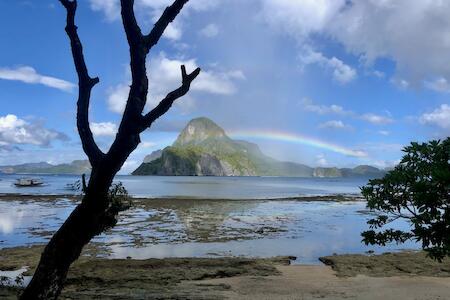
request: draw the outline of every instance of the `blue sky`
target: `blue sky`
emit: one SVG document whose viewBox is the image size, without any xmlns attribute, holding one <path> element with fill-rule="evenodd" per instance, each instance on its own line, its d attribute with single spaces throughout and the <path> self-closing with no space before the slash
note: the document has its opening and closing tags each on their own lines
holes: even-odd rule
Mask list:
<svg viewBox="0 0 450 300">
<path fill-rule="evenodd" d="M 153 127 L 142 135 L 142 144 L 131 156 L 121 172 L 127 173 L 138 165 L 146 154 L 171 144 L 185 124 L 192 118 L 202 116 L 210 117 L 229 132 L 275 132 L 304 137 L 296 142 L 277 139 L 272 136 L 246 136 L 248 140 L 258 143 L 263 152 L 279 159 L 324 166 L 350 166 L 368 164 L 385 167 L 395 164 L 401 156 L 401 147 L 411 142 L 447 137 L 450 131 L 450 1 L 424 0 L 411 2 L 406 0 L 360 1 L 332 0 L 191 0 L 148 57 L 150 88 L 147 110 L 180 84 L 179 64 L 185 63 L 190 70 L 199 65 L 203 70 L 186 97 L 180 99 L 172 110 L 156 122 Z M 0 0 L 0 38 L 2 42 L 0 53 L 0 165 L 44 161 L 58 163 L 85 158 L 75 127 L 77 79 L 65 30 L 65 12 L 57 0 L 21 1 Z M 91 127 L 101 147 L 106 150 L 113 139 L 127 93 L 130 78 L 128 48 L 119 16 L 118 0 L 80 0 L 76 20 L 91 75 L 100 77 L 100 84 L 95 87 L 91 102 Z M 135 9 L 143 32 L 148 32 L 169 0 L 136 0 Z M 314 140 L 352 151 L 359 155 L 348 155 L 304 140 Z"/>
</svg>

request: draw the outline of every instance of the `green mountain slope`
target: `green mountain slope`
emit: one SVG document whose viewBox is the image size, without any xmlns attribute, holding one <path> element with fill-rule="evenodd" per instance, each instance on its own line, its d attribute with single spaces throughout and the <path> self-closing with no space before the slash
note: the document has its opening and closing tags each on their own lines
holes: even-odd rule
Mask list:
<svg viewBox="0 0 450 300">
<path fill-rule="evenodd" d="M 232 139 L 228 137 L 223 129 L 208 118 L 198 118 L 190 121 L 178 137 L 172 146 L 165 148 L 162 152 L 160 157 L 149 162 L 145 162 L 134 171 L 132 175 L 176 175 L 199 176 L 267 176 L 312 176 L 313 169 L 304 165 L 286 162 L 281 162 L 264 155 L 256 144 Z"/>
<path fill-rule="evenodd" d="M 4 166 L 0 166 L 0 173 L 13 174 L 73 174 L 77 175 L 91 172 L 91 167 L 89 161 L 85 160 L 76 160 L 72 162 L 65 164 L 53 165 L 45 162 L 35 163 L 27 163 L 19 165 Z"/>
<path fill-rule="evenodd" d="M 298 163 L 278 161 L 262 153 L 258 145 L 245 141 L 231 139 L 226 134 L 224 130 L 211 120 L 207 118 L 198 118 L 190 121 L 180 134 L 172 146 L 156 151 L 145 157 L 144 162 L 131 174 L 136 175 L 199 176 L 282 176 L 315 177 L 379 177 L 383 175 L 384 171 L 371 166 L 358 166 L 352 169 L 348 168 L 314 168 Z"/>
</svg>

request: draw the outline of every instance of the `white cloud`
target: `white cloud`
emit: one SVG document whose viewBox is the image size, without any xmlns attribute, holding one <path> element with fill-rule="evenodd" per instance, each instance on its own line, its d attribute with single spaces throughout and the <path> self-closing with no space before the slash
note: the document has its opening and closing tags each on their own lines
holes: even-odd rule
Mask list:
<svg viewBox="0 0 450 300">
<path fill-rule="evenodd" d="M 396 160 L 392 161 L 386 160 L 373 160 L 375 161 L 371 161 L 370 164 L 380 169 L 388 169 L 393 168 L 398 165 L 401 161 L 402 160 Z"/>
<path fill-rule="evenodd" d="M 29 66 L 22 66 L 14 68 L 0 68 L 0 79 L 8 80 L 19 81 L 26 83 L 35 84 L 40 84 L 61 90 L 70 92 L 76 86 L 73 83 L 60 79 L 54 77 L 46 76 L 37 73 L 35 69 Z"/>
<path fill-rule="evenodd" d="M 184 60 L 168 59 L 163 52 L 160 55 L 151 59 L 149 64 L 150 76 L 150 86 L 151 92 L 155 95 L 165 95 L 168 91 L 172 90 L 180 85 L 181 76 L 180 71 L 180 66 L 185 65 L 188 71 L 194 71 L 198 66 L 195 59 Z M 242 72 L 238 71 L 238 73 L 235 71 L 230 73 L 224 72 L 217 72 L 210 70 L 203 70 L 192 84 L 191 86 L 191 90 L 214 94 L 229 95 L 236 93 L 236 88 L 232 79 L 236 79 L 236 75 L 243 76 Z"/>
<path fill-rule="evenodd" d="M 357 76 L 356 70 L 351 67 L 335 57 L 330 58 L 332 59 L 326 59 L 326 65 L 327 65 L 333 69 L 333 78 L 337 81 L 342 84 L 345 84 L 355 79 Z"/>
<path fill-rule="evenodd" d="M 368 157 L 369 154 L 365 151 L 361 150 L 352 150 L 351 156 L 358 157 Z"/>
<path fill-rule="evenodd" d="M 444 104 L 443 103 L 440 107 L 429 113 L 427 113 L 423 114 L 420 118 L 420 122 L 423 124 L 433 125 L 444 129 L 450 129 L 450 105 Z"/>
<path fill-rule="evenodd" d="M 163 38 L 164 37 L 170 40 L 177 41 L 181 39 L 182 35 L 182 29 L 180 24 L 178 23 L 173 23 L 169 24 L 163 34 Z"/>
<path fill-rule="evenodd" d="M 390 58 L 395 61 L 398 75 L 415 84 L 420 83 L 423 79 L 435 76 L 443 76 L 447 78 L 450 74 L 449 56 L 450 50 L 450 2 L 428 0 L 420 1 L 398 0 L 389 0 L 377 1 L 367 0 L 365 1 L 353 1 L 349 4 L 343 6 L 333 19 L 327 31 L 337 39 L 351 52 L 361 56 L 369 65 L 377 58 Z"/>
<path fill-rule="evenodd" d="M 333 104 L 329 106 L 324 105 L 320 105 L 314 104 L 312 100 L 308 98 L 303 98 L 300 102 L 300 104 L 304 110 L 320 114 L 327 114 L 348 115 L 353 113 L 351 111 L 347 111 L 341 106 Z"/>
<path fill-rule="evenodd" d="M 300 60 L 304 65 L 313 64 L 317 64 L 328 69 L 332 69 L 333 79 L 342 84 L 348 83 L 356 79 L 357 75 L 357 71 L 339 59 L 335 57 L 330 58 L 326 57 L 321 53 L 316 51 L 309 50 L 305 50 L 305 52 L 300 55 Z"/>
<path fill-rule="evenodd" d="M 234 70 L 226 72 L 225 76 L 228 78 L 235 79 L 245 80 L 246 78 L 245 74 L 240 70 Z"/>
<path fill-rule="evenodd" d="M 319 128 L 324 129 L 351 129 L 351 126 L 345 124 L 340 120 L 330 120 L 319 125 Z"/>
<path fill-rule="evenodd" d="M 325 156 L 322 154 L 316 156 L 316 164 L 319 166 L 323 167 L 328 166 L 328 161 L 327 161 Z"/>
<path fill-rule="evenodd" d="M 203 11 L 208 10 L 214 8 L 219 4 L 221 0 L 190 0 L 186 5 L 185 9 L 188 10 Z M 142 8 L 153 8 L 151 9 L 161 10 L 173 3 L 173 0 L 137 0 L 136 3 L 137 9 Z"/>
<path fill-rule="evenodd" d="M 410 82 L 402 78 L 391 78 L 390 82 L 396 86 L 401 89 L 406 89 L 410 86 Z"/>
<path fill-rule="evenodd" d="M 216 36 L 219 34 L 219 30 L 217 25 L 213 23 L 209 24 L 202 29 L 200 30 L 200 34 L 208 38 L 211 38 Z"/>
<path fill-rule="evenodd" d="M 181 75 L 180 66 L 185 65 L 188 72 L 195 70 L 198 66 L 195 59 L 181 60 L 167 58 L 163 53 L 151 59 L 148 66 L 149 74 L 149 96 L 146 107 L 150 108 L 156 105 L 171 91 L 179 87 L 181 82 Z M 235 81 L 245 79 L 245 75 L 240 70 L 236 70 L 225 72 L 219 72 L 211 70 L 203 70 L 191 85 L 191 91 L 221 95 L 233 95 L 237 90 Z M 121 84 L 109 90 L 108 102 L 108 106 L 111 111 L 120 113 L 124 110 L 130 87 L 126 84 Z M 187 103 L 181 103 L 178 105 L 192 107 L 192 101 L 185 101 Z"/>
<path fill-rule="evenodd" d="M 107 104 L 110 111 L 118 113 L 123 113 L 124 109 L 125 111 L 126 101 L 127 101 L 130 88 L 128 84 L 120 84 L 110 89 L 109 88 L 108 93 Z"/>
<path fill-rule="evenodd" d="M 324 32 L 328 28 L 329 24 L 345 3 L 345 0 L 305 0 L 301 1 L 283 0 L 262 0 L 263 7 L 261 15 L 268 24 L 273 28 L 288 34 L 296 39 L 300 46 L 300 60 L 303 65 L 316 64 L 328 69 L 331 69 L 334 80 L 342 84 L 349 83 L 357 77 L 356 70 L 339 59 L 335 57 L 330 58 L 315 50 L 311 45 L 310 36 L 311 34 Z"/>
<path fill-rule="evenodd" d="M 377 132 L 381 135 L 387 136 L 390 135 L 390 132 L 385 130 L 381 130 Z"/>
<path fill-rule="evenodd" d="M 403 78 L 398 81 L 400 87 L 405 88 L 412 86 L 422 85 L 425 80 L 431 78 L 443 78 L 450 82 L 450 14 L 450 1 L 436 0 L 413 1 L 407 0 L 358 0 L 261 0 L 263 4 L 262 13 L 263 18 L 271 27 L 295 37 L 300 45 L 314 45 L 315 36 L 328 38 L 341 44 L 348 52 L 358 56 L 366 66 L 372 66 L 374 61 L 381 58 L 393 60 L 396 67 L 394 78 Z"/>
<path fill-rule="evenodd" d="M 181 39 L 183 30 L 183 16 L 189 14 L 190 11 L 206 11 L 214 8 L 219 4 L 220 0 L 193 0 L 188 2 L 182 12 L 173 23 L 169 24 L 164 33 L 163 37 L 173 41 L 177 41 Z M 146 20 L 149 15 L 153 22 L 153 23 L 157 21 L 166 7 L 170 6 L 173 2 L 173 0 L 137 0 L 135 3 L 135 11 L 137 15 L 143 14 Z M 107 21 L 112 22 L 120 19 L 120 0 L 89 0 L 91 9 L 94 11 L 102 12 L 105 16 Z M 148 31 L 143 28 L 143 32 Z"/>
<path fill-rule="evenodd" d="M 339 11 L 345 3 L 345 0 L 304 0 L 300 1 L 290 0 L 262 0 L 263 5 L 262 14 L 265 20 L 274 28 L 287 33 L 302 41 L 308 38 L 311 33 L 323 31 Z"/>
<path fill-rule="evenodd" d="M 445 78 L 441 77 L 431 81 L 425 81 L 425 87 L 426 87 L 437 92 L 450 93 L 450 82 Z"/>
<path fill-rule="evenodd" d="M 107 20 L 112 21 L 118 19 L 120 16 L 120 5 L 119 0 L 90 0 L 90 5 L 92 10 L 96 11 L 100 11 L 104 13 Z"/>
<path fill-rule="evenodd" d="M 363 120 L 376 125 L 382 125 L 391 123 L 394 121 L 390 118 L 385 116 L 377 115 L 372 113 L 362 114 L 361 119 Z"/>
<path fill-rule="evenodd" d="M 377 70 L 375 70 L 371 73 L 376 77 L 379 78 L 383 78 L 385 77 L 385 73 L 381 71 Z"/>
<path fill-rule="evenodd" d="M 120 171 L 119 170 L 119 174 L 129 174 L 139 167 L 139 165 L 142 163 L 138 161 L 133 159 L 128 159 L 123 165 Z"/>
<path fill-rule="evenodd" d="M 391 117 L 389 112 L 385 112 L 389 115 L 387 116 L 383 116 L 372 113 L 366 113 L 361 115 L 350 110 L 346 110 L 341 106 L 333 104 L 328 106 L 315 104 L 310 98 L 304 98 L 300 101 L 300 105 L 303 110 L 311 112 L 322 115 L 332 114 L 344 116 L 348 116 L 355 119 L 359 119 L 376 125 L 383 125 L 388 124 L 394 122 L 394 121 Z M 321 128 L 345 128 L 350 129 L 353 127 L 346 125 L 341 121 L 329 121 L 318 126 Z"/>
<path fill-rule="evenodd" d="M 111 122 L 101 122 L 99 123 L 91 122 L 90 125 L 91 130 L 94 136 L 115 136 L 118 130 L 117 125 Z"/>
<path fill-rule="evenodd" d="M 157 144 L 153 142 L 143 142 L 139 145 L 143 148 L 151 148 L 157 146 Z"/>
<path fill-rule="evenodd" d="M 68 140 L 67 136 L 59 132 L 44 128 L 40 122 L 30 123 L 17 117 L 16 115 L 9 114 L 0 118 L 0 145 L 3 146 L 23 144 L 28 144 L 42 146 L 49 146 L 53 140 Z"/>
</svg>

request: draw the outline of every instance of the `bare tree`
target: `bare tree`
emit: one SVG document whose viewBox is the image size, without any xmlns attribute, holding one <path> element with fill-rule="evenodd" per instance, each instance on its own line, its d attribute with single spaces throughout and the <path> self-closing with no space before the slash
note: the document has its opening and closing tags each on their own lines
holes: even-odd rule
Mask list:
<svg viewBox="0 0 450 300">
<path fill-rule="evenodd" d="M 150 127 L 154 121 L 167 112 L 175 101 L 187 93 L 193 80 L 201 73 L 199 68 L 188 74 L 184 66 L 181 66 L 181 72 L 182 82 L 180 87 L 168 94 L 155 108 L 145 115 L 143 113 L 148 93 L 148 81 L 146 69 L 146 58 L 151 48 L 157 44 L 167 26 L 174 20 L 188 0 L 175 0 L 171 6 L 167 7 L 150 32 L 144 35 L 137 23 L 134 12 L 134 0 L 121 0 L 121 15 L 130 50 L 130 62 L 132 78 L 132 82 L 125 109 L 115 140 L 107 153 L 102 152 L 96 143 L 89 125 L 89 102 L 92 88 L 99 82 L 98 78 L 89 75 L 83 54 L 82 44 L 79 38 L 75 21 L 75 17 L 77 6 L 77 0 L 60 0 L 67 12 L 67 22 L 65 30 L 70 39 L 72 53 L 79 81 L 79 95 L 77 105 L 77 125 L 83 148 L 92 166 L 92 172 L 82 200 L 61 227 L 54 235 L 43 251 L 40 261 L 32 279 L 20 299 L 57 299 L 60 294 L 70 266 L 79 256 L 84 246 L 95 236 L 116 224 L 118 211 L 112 204 L 108 191 L 116 174 L 120 169 L 128 157 L 136 148 L 140 142 L 140 133 Z"/>
</svg>

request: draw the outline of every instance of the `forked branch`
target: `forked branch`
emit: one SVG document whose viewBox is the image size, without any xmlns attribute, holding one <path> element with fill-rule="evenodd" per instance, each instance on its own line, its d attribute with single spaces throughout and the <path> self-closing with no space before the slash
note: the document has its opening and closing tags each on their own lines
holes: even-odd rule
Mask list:
<svg viewBox="0 0 450 300">
<path fill-rule="evenodd" d="M 140 28 L 137 23 L 133 8 L 134 4 L 134 0 L 121 0 L 121 14 L 126 34 L 130 47 L 132 82 L 127 104 L 124 114 L 124 118 L 130 120 L 142 115 L 148 93 L 148 81 L 145 66 L 146 56 L 152 47 L 157 44 L 163 33 L 169 24 L 174 20 L 188 0 L 175 0 L 172 5 L 166 8 L 148 35 L 143 36 Z M 185 66 L 181 66 L 182 76 L 182 85 L 177 89 L 168 94 L 151 112 L 144 116 L 140 117 L 141 122 L 138 126 L 138 134 L 151 126 L 154 121 L 169 110 L 175 100 L 185 95 L 189 90 L 191 83 L 200 74 L 200 68 L 198 68 L 188 75 Z"/>
<path fill-rule="evenodd" d="M 166 113 L 177 99 L 185 95 L 189 90 L 190 86 L 193 81 L 200 73 L 201 69 L 197 68 L 191 73 L 187 75 L 186 69 L 184 65 L 181 66 L 182 80 L 182 85 L 178 88 L 167 95 L 155 108 L 145 115 L 142 119 L 141 131 L 143 131 L 151 126 L 152 123 L 161 116 Z"/>
<path fill-rule="evenodd" d="M 97 165 L 104 155 L 97 145 L 93 137 L 93 135 L 89 125 L 89 119 L 88 114 L 91 92 L 92 88 L 99 82 L 99 77 L 91 78 L 89 75 L 83 54 L 83 48 L 77 32 L 77 27 L 75 24 L 75 15 L 77 7 L 77 0 L 60 0 L 60 1 L 67 11 L 67 23 L 65 29 L 70 40 L 72 53 L 79 81 L 79 94 L 77 104 L 77 126 L 81 140 L 83 149 L 88 157 L 92 166 Z"/>
<path fill-rule="evenodd" d="M 177 15 L 179 14 L 183 7 L 189 0 L 175 0 L 173 4 L 165 9 L 163 13 L 159 19 L 155 24 L 153 28 L 149 34 L 144 37 L 145 46 L 148 52 L 155 45 L 156 45 L 167 27 L 170 23 L 174 21 Z"/>
</svg>

